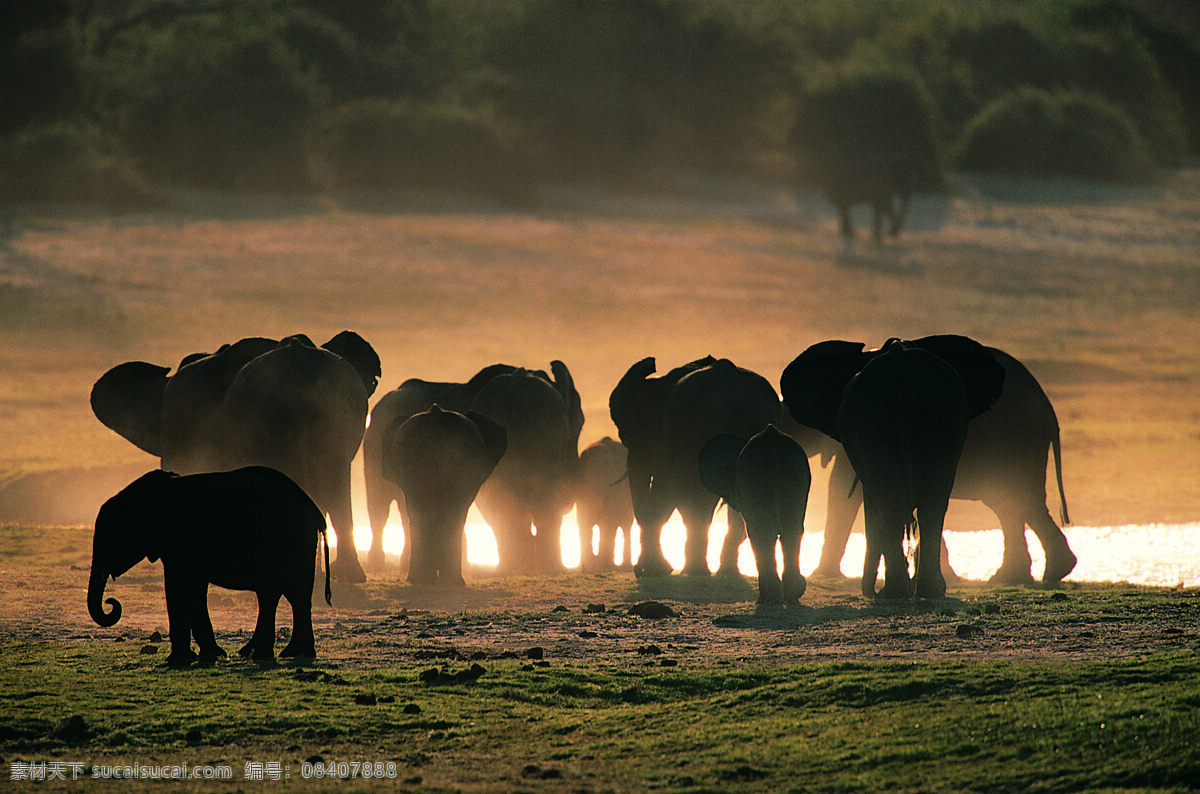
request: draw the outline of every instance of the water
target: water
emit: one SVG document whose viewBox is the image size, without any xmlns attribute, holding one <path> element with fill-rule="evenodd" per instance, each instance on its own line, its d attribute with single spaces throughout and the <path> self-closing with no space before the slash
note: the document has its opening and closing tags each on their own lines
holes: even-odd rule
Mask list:
<svg viewBox="0 0 1200 794">
<path fill-rule="evenodd" d="M 1181 524 L 1158 524 L 1097 527 L 1069 526 L 1063 529 L 1079 562 L 1067 582 L 1122 582 L 1159 586 L 1200 586 L 1200 522 Z M 1004 541 L 999 529 L 945 533 L 951 565 L 959 575 L 972 580 L 988 580 L 1000 563 Z M 468 559 L 473 565 L 496 565 L 497 558 L 496 544 L 490 529 L 473 509 L 467 525 Z M 678 571 L 683 565 L 684 528 L 677 516 L 665 525 L 662 537 L 665 556 Z M 578 565 L 580 554 L 574 511 L 565 518 L 562 532 L 563 562 L 570 568 Z M 806 531 L 801 546 L 801 571 L 807 575 L 816 567 L 823 541 L 823 531 Z M 841 565 L 844 575 L 860 576 L 865 543 L 862 533 L 852 533 Z M 726 527 L 722 515 L 713 522 L 708 553 L 709 566 L 715 571 Z M 384 548 L 388 554 L 399 554 L 403 546 L 403 534 L 394 515 L 385 532 Z M 1045 562 L 1034 534 L 1025 533 L 1033 562 L 1033 576 L 1039 579 Z M 749 544 L 743 542 L 739 557 L 739 570 L 750 577 L 757 574 Z M 359 526 L 355 528 L 355 544 L 362 554 L 369 548 L 371 537 L 369 527 Z M 640 551 L 636 536 L 633 545 L 635 555 Z"/>
</svg>

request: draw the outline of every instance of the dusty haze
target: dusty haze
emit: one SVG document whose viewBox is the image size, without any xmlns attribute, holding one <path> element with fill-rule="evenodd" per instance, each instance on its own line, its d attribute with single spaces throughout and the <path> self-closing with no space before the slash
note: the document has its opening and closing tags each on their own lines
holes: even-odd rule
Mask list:
<svg viewBox="0 0 1200 794">
<path fill-rule="evenodd" d="M 782 368 L 807 345 L 832 337 L 880 344 L 887 338 L 958 332 L 1013 353 L 1031 368 L 1056 406 L 1062 428 L 1064 473 L 1072 520 L 1085 525 L 1195 521 L 1200 511 L 1200 172 L 1190 168 L 1144 188 L 1115 188 L 1068 181 L 954 177 L 951 195 L 918 200 L 910 230 L 897 242 L 875 250 L 862 232 L 855 252 L 843 252 L 831 211 L 818 198 L 759 183 L 697 183 L 669 196 L 639 197 L 548 191 L 541 210 L 516 212 L 452 202 L 351 199 L 281 201 L 182 195 L 188 211 L 149 216 L 68 218 L 37 211 L 18 212 L 0 246 L 0 477 L 59 471 L 44 487 L 40 513 L 8 491 L 0 519 L 86 524 L 110 482 L 156 462 L 98 423 L 87 406 L 91 384 L 109 367 L 134 358 L 164 364 L 244 336 L 304 333 L 318 339 L 351 328 L 373 343 L 384 364 L 378 397 L 410 377 L 457 381 L 496 361 L 542 367 L 559 357 L 573 370 L 587 419 L 580 445 L 614 432 L 607 411 L 608 393 L 630 363 L 654 355 L 661 371 L 705 354 L 727 357 L 777 383 Z M 990 511 L 957 504 L 949 523 L 964 528 L 996 525 Z M 123 466 L 114 473 L 78 468 Z"/>
</svg>

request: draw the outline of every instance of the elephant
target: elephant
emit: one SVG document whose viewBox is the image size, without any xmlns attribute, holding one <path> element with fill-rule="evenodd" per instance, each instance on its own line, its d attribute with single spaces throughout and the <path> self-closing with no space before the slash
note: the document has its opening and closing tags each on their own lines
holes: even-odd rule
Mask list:
<svg viewBox="0 0 1200 794">
<path fill-rule="evenodd" d="M 500 570 L 507 573 L 536 574 L 562 571 L 561 535 L 562 519 L 574 503 L 573 489 L 578 458 L 578 441 L 584 421 L 580 398 L 566 364 L 560 361 L 551 362 L 551 377 L 522 369 L 494 377 L 485 384 L 472 403 L 472 409 L 503 425 L 507 435 L 507 451 L 480 491 L 475 503 L 496 536 Z"/>
<path fill-rule="evenodd" d="M 397 502 L 404 525 L 408 526 L 403 492 L 382 475 L 384 439 L 390 422 L 424 411 L 435 403 L 444 409 L 464 413 L 471 409 L 488 416 L 507 428 L 508 452 L 476 499 L 481 511 L 496 535 L 501 568 L 525 574 L 562 568 L 558 536 L 562 517 L 574 502 L 571 490 L 577 456 L 578 440 L 584 421 L 579 395 L 566 364 L 553 360 L 550 373 L 501 364 L 487 366 L 465 383 L 439 382 L 411 379 L 382 397 L 371 412 L 371 420 L 364 439 L 364 475 L 373 540 L 368 562 L 372 565 L 383 564 L 383 534 L 392 502 Z M 400 561 L 403 568 L 410 566 L 408 543 Z M 530 527 L 536 523 L 539 529 L 540 541 L 534 540 Z M 530 545 L 540 548 L 539 558 L 532 555 Z"/>
<path fill-rule="evenodd" d="M 90 403 L 98 420 L 140 448 L 161 458 L 161 469 L 184 475 L 227 470 L 249 465 L 265 465 L 282 470 L 306 490 L 329 516 L 339 543 L 333 572 L 341 579 L 357 583 L 366 580 L 353 543 L 349 467 L 364 434 L 368 398 L 374 391 L 381 371 L 378 355 L 358 334 L 344 330 L 319 349 L 301 334 L 278 341 L 260 338 L 242 339 L 211 354 L 186 357 L 172 375 L 168 368 L 142 362 L 126 362 L 106 372 L 93 387 Z"/>
<path fill-rule="evenodd" d="M 326 518 L 310 497 L 285 474 L 270 468 L 254 466 L 223 472 L 180 476 L 160 469 L 142 475 L 103 504 L 96 518 L 87 601 L 89 614 L 98 625 L 109 628 L 118 622 L 123 611 L 117 598 L 103 599 L 108 576 L 116 579 L 143 559 L 162 560 L 171 649 L 167 664 L 184 665 L 196 660 L 209 661 L 226 655 L 216 642 L 207 607 L 208 584 L 236 590 L 253 590 L 257 595 L 259 611 L 254 634 L 238 653 L 258 660 L 274 657 L 275 617 L 280 596 L 286 597 L 293 611 L 293 636 L 281 656 L 316 657 L 311 612 L 318 535 L 325 538 Z M 327 541 L 325 599 L 331 604 Z M 190 648 L 193 635 L 199 647 L 199 656 Z"/>
<path fill-rule="evenodd" d="M 395 423 L 427 410 L 435 404 L 447 411 L 466 413 L 483 386 L 497 375 L 511 373 L 519 368 L 506 364 L 496 364 L 484 368 L 466 383 L 434 382 L 414 378 L 405 381 L 396 389 L 385 394 L 371 410 L 369 423 L 363 438 L 363 465 L 368 515 L 372 533 L 372 541 L 367 560 L 368 568 L 380 569 L 384 564 L 383 538 L 392 503 L 397 504 L 406 533 L 409 525 L 403 490 L 383 476 L 383 466 L 385 443 L 395 429 Z M 401 567 L 406 571 L 410 564 L 411 544 L 406 542 L 401 556 Z"/>
<path fill-rule="evenodd" d="M 576 509 L 580 540 L 581 570 L 588 572 L 625 567 L 625 560 L 633 558 L 630 542 L 634 517 L 630 491 L 624 480 L 627 467 L 628 453 L 621 443 L 607 436 L 580 451 L 577 474 L 576 497 Z M 624 530 L 625 543 L 619 561 L 616 556 L 615 541 L 618 530 Z M 597 550 L 593 550 L 593 530 L 598 532 Z"/>
<path fill-rule="evenodd" d="M 819 179 L 821 188 L 838 213 L 839 231 L 847 246 L 852 242 L 854 234 L 851 212 L 853 206 L 867 204 L 872 210 L 872 236 L 876 244 L 882 244 L 885 218 L 888 237 L 898 237 L 908 214 L 912 193 L 910 169 L 900 162 L 885 160 L 875 162 L 839 157 L 826 163 Z"/>
<path fill-rule="evenodd" d="M 709 529 L 718 497 L 705 488 L 699 477 L 698 462 L 701 449 L 711 437 L 728 432 L 748 438 L 781 419 L 782 409 L 772 384 L 758 374 L 738 367 L 728 360 L 709 357 L 678 367 L 657 378 L 650 377 L 657 367 L 652 356 L 632 365 L 611 392 L 609 403 L 611 417 L 628 452 L 628 480 L 635 517 L 642 533 L 641 553 L 634 572 L 638 576 L 670 575 L 672 569 L 662 552 L 660 540 L 662 527 L 677 508 L 686 527 L 684 574 L 708 576 L 707 550 Z M 729 512 L 730 527 L 721 553 L 719 573 L 734 574 L 737 570 L 737 554 L 745 528 L 736 511 Z"/>
<path fill-rule="evenodd" d="M 934 598 L 944 596 L 946 587 L 939 560 L 944 519 L 970 420 L 992 407 L 1002 391 L 1005 371 L 987 349 L 973 340 L 959 336 L 937 337 L 937 352 L 892 338 L 878 351 L 866 351 L 861 343 L 830 341 L 811 346 L 786 367 L 780 381 L 784 401 L 796 422 L 820 431 L 840 442 L 863 488 L 867 547 L 861 586 L 865 598 L 891 599 L 907 597 Z M 917 565 L 911 584 L 902 541 L 915 530 L 918 538 Z M 880 556 L 885 564 L 885 584 L 877 594 L 875 588 Z"/>
<path fill-rule="evenodd" d="M 505 453 L 507 438 L 504 427 L 472 410 L 465 414 L 446 410 L 435 404 L 430 409 L 407 418 L 393 420 L 391 433 L 384 443 L 382 475 L 402 489 L 405 500 L 407 544 L 412 550 L 408 581 L 415 584 L 437 584 L 460 587 L 465 585 L 462 573 L 463 539 L 468 511 L 480 488 L 491 475 Z"/>
<path fill-rule="evenodd" d="M 1052 448 L 1063 523 L 1070 523 L 1063 489 L 1059 425 L 1053 406 L 1036 379 L 1016 358 L 991 346 L 987 349 L 1005 370 L 1003 391 L 991 410 L 970 421 L 951 498 L 981 501 L 997 514 L 1004 537 L 1003 561 L 991 581 L 1002 584 L 1032 584 L 1031 560 L 1025 538 L 1026 524 L 1032 529 L 1043 547 L 1046 561 L 1042 582 L 1055 583 L 1072 571 L 1077 560 L 1061 530 L 1046 507 L 1046 471 L 1049 452 Z M 847 498 L 855 474 L 843 452 L 835 455 L 829 481 L 827 518 L 820 560 L 813 576 L 840 576 L 840 563 L 862 497 L 857 489 Z M 937 337 L 915 340 L 916 345 L 937 344 Z"/>
<path fill-rule="evenodd" d="M 806 581 L 800 570 L 799 555 L 811 478 L 807 454 L 797 441 L 771 424 L 748 440 L 733 434 L 718 435 L 709 440 L 701 450 L 699 461 L 700 477 L 705 486 L 743 516 L 758 572 L 759 584 L 758 604 L 794 604 L 805 593 Z M 782 580 L 777 572 L 775 551 L 777 539 L 782 550 L 783 562 Z"/>
</svg>

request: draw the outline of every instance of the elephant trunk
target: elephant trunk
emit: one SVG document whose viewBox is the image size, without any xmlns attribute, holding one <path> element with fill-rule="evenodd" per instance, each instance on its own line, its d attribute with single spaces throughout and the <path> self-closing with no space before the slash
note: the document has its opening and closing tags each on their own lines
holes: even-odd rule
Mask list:
<svg viewBox="0 0 1200 794">
<path fill-rule="evenodd" d="M 89 582 L 87 598 L 88 610 L 91 617 L 97 624 L 103 627 L 111 627 L 119 621 L 122 611 L 120 602 L 114 598 L 103 599 L 108 574 L 93 561 Z M 106 612 L 104 608 L 106 602 L 111 608 L 111 612 Z"/>
</svg>

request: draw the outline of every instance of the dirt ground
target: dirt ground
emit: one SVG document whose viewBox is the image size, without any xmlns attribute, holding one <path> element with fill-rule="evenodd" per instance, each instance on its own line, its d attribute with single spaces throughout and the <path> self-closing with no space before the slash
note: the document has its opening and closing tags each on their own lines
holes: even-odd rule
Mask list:
<svg viewBox="0 0 1200 794">
<path fill-rule="evenodd" d="M 314 620 L 320 667 L 361 670 L 398 664 L 460 672 L 474 662 L 511 657 L 587 666 L 708 666 L 892 659 L 1032 659 L 1084 661 L 1140 657 L 1151 653 L 1200 651 L 1200 590 L 1066 583 L 1054 588 L 999 588 L 975 581 L 952 585 L 946 600 L 874 605 L 861 596 L 857 579 L 812 580 L 798 607 L 755 608 L 755 579 L 668 577 L 638 581 L 629 571 L 586 575 L 572 573 L 540 578 L 492 578 L 478 569 L 461 591 L 408 585 L 398 574 L 397 559 L 389 557 L 387 570 L 364 585 L 333 584 L 333 606 L 320 600 L 324 580 L 319 577 L 314 590 Z M 6 529 L 28 553 L 3 562 L 0 573 L 9 588 L 0 622 L 0 640 L 149 644 L 165 659 L 168 633 L 160 565 L 144 562 L 109 586 L 107 595 L 121 600 L 124 616 L 114 629 L 102 629 L 91 622 L 85 607 L 90 534 L 87 529 Z M 254 594 L 210 589 L 210 610 L 219 643 L 231 654 L 250 637 L 257 610 Z M 290 624 L 290 610 L 283 601 L 277 621 L 282 637 Z M 60 539 L 66 551 L 53 548 Z"/>
</svg>

